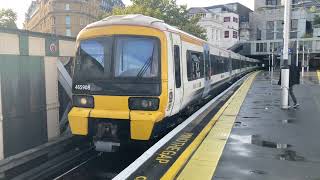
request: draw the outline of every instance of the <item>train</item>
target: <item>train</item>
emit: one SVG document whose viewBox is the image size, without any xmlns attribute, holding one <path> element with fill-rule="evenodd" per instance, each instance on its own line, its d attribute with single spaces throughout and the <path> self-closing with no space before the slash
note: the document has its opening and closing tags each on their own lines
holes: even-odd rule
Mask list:
<svg viewBox="0 0 320 180">
<path fill-rule="evenodd" d="M 148 141 L 166 131 L 169 125 L 177 123 L 177 118 L 172 118 L 191 109 L 202 101 L 209 98 L 222 85 L 259 68 L 259 61 L 233 52 L 216 47 L 203 40 L 191 35 L 165 23 L 161 20 L 139 14 L 123 15 L 111 16 L 97 22 L 88 25 L 78 34 L 76 44 L 76 54 L 72 87 L 73 96 L 72 101 L 73 106 L 68 115 L 69 124 L 73 135 L 83 136 L 92 138 L 96 142 Z"/>
</svg>

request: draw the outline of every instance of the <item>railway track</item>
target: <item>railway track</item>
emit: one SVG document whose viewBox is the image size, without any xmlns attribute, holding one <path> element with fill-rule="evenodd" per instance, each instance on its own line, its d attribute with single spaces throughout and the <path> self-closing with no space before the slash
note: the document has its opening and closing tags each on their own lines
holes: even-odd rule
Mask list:
<svg viewBox="0 0 320 180">
<path fill-rule="evenodd" d="M 89 158 L 83 161 L 77 165 L 67 170 L 63 173 L 52 179 L 59 180 L 68 180 L 79 179 L 83 180 L 96 179 L 111 179 L 114 177 L 124 169 L 138 157 L 144 152 L 148 149 L 148 146 L 137 146 L 133 145 L 124 147 L 121 147 L 118 152 L 104 153 L 97 153 L 96 155 Z"/>
</svg>

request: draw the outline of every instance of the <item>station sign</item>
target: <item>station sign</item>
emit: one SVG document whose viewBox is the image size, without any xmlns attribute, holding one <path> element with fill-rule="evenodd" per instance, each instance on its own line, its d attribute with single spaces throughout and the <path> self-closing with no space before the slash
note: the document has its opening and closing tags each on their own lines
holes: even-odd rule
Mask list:
<svg viewBox="0 0 320 180">
<path fill-rule="evenodd" d="M 46 56 L 59 56 L 59 40 L 57 38 L 53 37 L 48 37 L 48 39 L 47 37 L 45 41 L 46 49 Z"/>
</svg>

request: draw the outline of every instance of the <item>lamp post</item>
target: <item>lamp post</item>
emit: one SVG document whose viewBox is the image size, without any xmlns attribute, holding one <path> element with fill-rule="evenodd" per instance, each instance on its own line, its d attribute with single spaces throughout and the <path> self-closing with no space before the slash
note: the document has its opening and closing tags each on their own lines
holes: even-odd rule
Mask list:
<svg viewBox="0 0 320 180">
<path fill-rule="evenodd" d="M 310 54 L 310 49 L 308 49 L 307 60 L 307 72 L 309 72 L 309 68 Z"/>
<path fill-rule="evenodd" d="M 284 109 L 289 109 L 289 96 L 288 98 L 289 92 L 289 68 L 288 64 L 289 56 L 289 45 L 290 31 L 291 11 L 291 0 L 285 0 L 284 9 L 284 27 L 283 32 L 284 30 L 283 37 L 284 44 L 283 51 L 283 65 L 281 69 L 281 86 L 282 90 L 281 95 L 281 108 Z"/>
<path fill-rule="evenodd" d="M 271 54 L 269 54 L 268 58 L 269 64 L 268 62 L 269 66 L 269 73 L 271 70 Z"/>
<path fill-rule="evenodd" d="M 299 39 L 297 39 L 296 53 L 296 65 L 298 68 L 299 63 L 298 65 L 299 59 Z"/>
<path fill-rule="evenodd" d="M 305 67 L 304 69 L 305 63 L 305 47 L 303 43 L 303 48 L 302 61 L 302 66 L 301 64 L 302 71 L 301 76 L 304 77 L 304 73 Z"/>
</svg>

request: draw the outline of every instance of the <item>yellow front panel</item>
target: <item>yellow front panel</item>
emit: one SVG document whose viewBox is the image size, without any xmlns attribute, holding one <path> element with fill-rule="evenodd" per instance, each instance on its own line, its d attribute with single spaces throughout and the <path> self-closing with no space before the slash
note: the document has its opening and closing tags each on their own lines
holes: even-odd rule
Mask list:
<svg viewBox="0 0 320 180">
<path fill-rule="evenodd" d="M 88 119 L 90 112 L 91 109 L 73 107 L 71 111 L 69 112 L 68 116 L 69 124 L 73 135 L 87 135 L 88 133 Z"/>
<path fill-rule="evenodd" d="M 154 126 L 154 122 L 150 121 L 131 121 L 130 123 L 131 135 L 131 139 L 138 140 L 149 140 L 152 133 L 153 128 Z"/>
<path fill-rule="evenodd" d="M 125 111 L 109 110 L 101 110 L 93 109 L 90 113 L 90 117 L 97 118 L 102 118 L 119 119 L 129 119 L 129 111 Z"/>
<path fill-rule="evenodd" d="M 153 128 L 155 123 L 158 121 L 163 119 L 164 115 L 164 114 L 160 112 L 156 112 L 138 111 L 131 111 L 130 114 L 131 120 L 130 125 L 131 133 L 131 137 L 132 139 L 141 140 L 149 140 L 152 133 Z"/>
<path fill-rule="evenodd" d="M 94 98 L 94 109 L 105 110 L 114 110 L 129 111 L 128 104 L 128 97 L 126 96 L 99 96 L 95 95 Z"/>
</svg>

